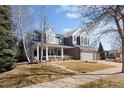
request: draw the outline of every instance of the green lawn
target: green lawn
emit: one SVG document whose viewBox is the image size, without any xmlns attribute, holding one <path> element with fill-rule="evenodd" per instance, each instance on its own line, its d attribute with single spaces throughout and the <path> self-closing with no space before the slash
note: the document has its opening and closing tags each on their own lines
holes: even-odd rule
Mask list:
<svg viewBox="0 0 124 93">
<path fill-rule="evenodd" d="M 60 65 L 72 70 L 80 72 L 89 72 L 99 70 L 101 70 L 113 67 L 114 66 L 107 65 L 96 63 L 88 63 L 80 61 L 70 61 L 66 62 L 62 62 L 58 63 L 60 62 L 56 63 L 56 64 Z"/>
<path fill-rule="evenodd" d="M 52 80 L 54 80 L 67 77 L 69 75 L 62 75 L 68 73 L 70 73 L 57 67 L 55 67 L 51 65 L 45 64 L 47 65 L 43 65 L 40 63 L 38 64 L 31 64 L 19 65 L 14 69 L 8 72 L 7 72 L 0 74 L 0 87 L 21 87 L 28 86 L 34 84 L 36 84 L 49 81 L 52 78 Z M 49 78 L 50 76 L 51 78 Z M 53 75 L 50 75 L 51 74 Z"/>
<path fill-rule="evenodd" d="M 83 84 L 78 87 L 83 88 L 124 88 L 124 76 L 122 75 L 118 75 L 120 76 L 112 76 L 100 79 L 94 81 L 84 84 Z"/>
</svg>

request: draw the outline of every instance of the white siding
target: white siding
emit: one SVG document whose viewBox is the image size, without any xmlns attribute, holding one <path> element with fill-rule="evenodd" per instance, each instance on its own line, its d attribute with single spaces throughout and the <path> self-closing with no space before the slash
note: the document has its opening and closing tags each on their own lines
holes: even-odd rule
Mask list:
<svg viewBox="0 0 124 93">
<path fill-rule="evenodd" d="M 85 32 L 83 32 L 80 36 L 80 45 L 85 46 L 89 46 L 90 41 L 89 43 L 89 37 L 87 33 Z"/>
<path fill-rule="evenodd" d="M 51 30 L 53 29 L 49 29 L 46 33 L 46 43 L 55 44 L 56 44 L 56 39 L 55 38 L 56 34 Z"/>
</svg>

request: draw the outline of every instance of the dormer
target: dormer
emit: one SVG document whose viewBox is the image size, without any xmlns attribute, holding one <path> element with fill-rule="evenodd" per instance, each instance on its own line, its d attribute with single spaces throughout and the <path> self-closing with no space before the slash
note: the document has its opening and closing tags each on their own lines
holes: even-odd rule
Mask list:
<svg viewBox="0 0 124 93">
<path fill-rule="evenodd" d="M 79 41 L 80 35 L 83 31 L 82 28 L 77 28 L 79 29 L 76 29 L 74 33 L 72 35 L 72 39 L 73 45 L 79 45 L 80 44 Z"/>
<path fill-rule="evenodd" d="M 55 40 L 56 35 L 54 31 L 53 32 L 52 28 L 49 28 L 47 32 L 46 30 L 46 43 L 55 44 L 56 42 L 56 38 Z"/>
<path fill-rule="evenodd" d="M 39 32 L 38 31 L 34 31 L 27 34 L 30 36 L 31 41 L 40 41 L 41 36 Z"/>
<path fill-rule="evenodd" d="M 67 45 L 80 45 L 80 35 L 81 35 L 83 31 L 82 27 L 75 29 L 74 30 L 69 32 L 65 34 L 65 38 L 64 41 L 66 42 L 63 42 Z"/>
</svg>

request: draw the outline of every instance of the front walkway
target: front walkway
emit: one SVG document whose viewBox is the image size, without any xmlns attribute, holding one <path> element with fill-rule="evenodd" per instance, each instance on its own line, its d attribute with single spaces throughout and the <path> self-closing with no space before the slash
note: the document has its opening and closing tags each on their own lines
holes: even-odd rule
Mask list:
<svg viewBox="0 0 124 93">
<path fill-rule="evenodd" d="M 112 75 L 116 75 L 120 74 L 121 68 L 121 63 L 117 63 L 104 61 L 100 61 L 97 63 L 100 63 L 110 65 L 115 66 L 115 67 L 103 70 L 96 71 L 87 73 L 81 73 L 81 74 L 66 78 L 53 81 L 43 83 L 35 85 L 27 86 L 30 88 L 75 88 L 79 86 L 77 85 L 88 83 L 86 82 L 92 81 L 96 79 L 97 79 L 108 76 Z"/>
</svg>

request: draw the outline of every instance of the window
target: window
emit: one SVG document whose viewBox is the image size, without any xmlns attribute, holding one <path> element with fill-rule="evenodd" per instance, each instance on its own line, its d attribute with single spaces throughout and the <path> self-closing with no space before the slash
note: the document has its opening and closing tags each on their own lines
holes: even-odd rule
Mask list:
<svg viewBox="0 0 124 93">
<path fill-rule="evenodd" d="M 87 39 L 87 45 L 89 45 L 89 39 Z"/>
<path fill-rule="evenodd" d="M 84 38 L 84 45 L 87 45 L 87 38 Z"/>
<path fill-rule="evenodd" d="M 54 55 L 54 49 L 51 49 L 51 55 Z"/>
<path fill-rule="evenodd" d="M 89 45 L 89 39 L 86 37 L 81 37 L 81 44 L 84 45 Z"/>
<path fill-rule="evenodd" d="M 47 41 L 50 41 L 50 35 L 47 36 Z"/>
<path fill-rule="evenodd" d="M 61 54 L 61 51 L 59 49 L 58 51 L 58 56 L 62 55 Z"/>
<path fill-rule="evenodd" d="M 37 35 L 33 36 L 33 40 L 37 40 L 35 41 L 39 40 L 40 36 L 35 36 Z"/>
<path fill-rule="evenodd" d="M 77 37 L 75 36 L 73 36 L 73 43 L 76 44 L 77 44 Z"/>
<path fill-rule="evenodd" d="M 54 55 L 54 49 L 48 49 L 48 55 Z"/>
<path fill-rule="evenodd" d="M 51 55 L 51 51 L 52 50 L 48 49 L 48 55 Z"/>
<path fill-rule="evenodd" d="M 84 40 L 83 39 L 85 38 L 81 37 L 81 44 L 83 45 L 84 44 Z"/>
<path fill-rule="evenodd" d="M 43 56 L 46 56 L 46 51 L 47 50 L 43 49 Z"/>
<path fill-rule="evenodd" d="M 54 42 L 54 34 L 49 35 L 47 37 L 47 41 L 50 42 Z"/>
<path fill-rule="evenodd" d="M 59 44 L 59 38 L 56 38 L 56 44 Z"/>
<path fill-rule="evenodd" d="M 62 38 L 60 38 L 60 44 L 63 44 L 64 43 Z"/>
</svg>

